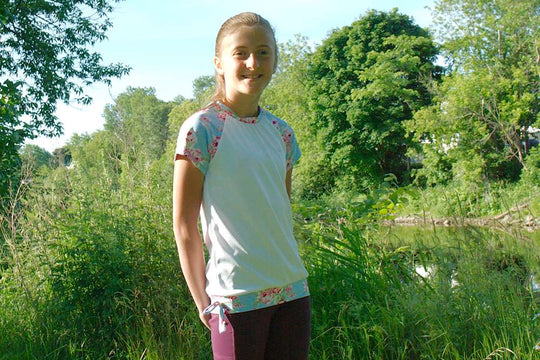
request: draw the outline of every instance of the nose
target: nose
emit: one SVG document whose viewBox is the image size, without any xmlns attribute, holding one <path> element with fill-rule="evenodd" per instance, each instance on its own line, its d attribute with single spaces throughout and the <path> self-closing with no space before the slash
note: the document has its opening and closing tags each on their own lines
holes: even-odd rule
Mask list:
<svg viewBox="0 0 540 360">
<path fill-rule="evenodd" d="M 249 57 L 246 60 L 246 67 L 250 69 L 254 69 L 258 66 L 258 62 L 255 54 L 253 53 L 251 53 Z"/>
</svg>

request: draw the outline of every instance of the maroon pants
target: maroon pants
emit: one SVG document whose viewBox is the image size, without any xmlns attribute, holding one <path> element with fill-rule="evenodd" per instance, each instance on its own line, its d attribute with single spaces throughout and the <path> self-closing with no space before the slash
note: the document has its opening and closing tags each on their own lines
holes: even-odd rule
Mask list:
<svg viewBox="0 0 540 360">
<path fill-rule="evenodd" d="M 309 296 L 300 299 L 266 308 L 245 312 L 227 314 L 228 324 L 225 332 L 220 334 L 218 328 L 218 315 L 212 313 L 210 321 L 212 344 L 214 360 L 308 360 L 308 354 L 311 325 L 311 305 Z"/>
</svg>

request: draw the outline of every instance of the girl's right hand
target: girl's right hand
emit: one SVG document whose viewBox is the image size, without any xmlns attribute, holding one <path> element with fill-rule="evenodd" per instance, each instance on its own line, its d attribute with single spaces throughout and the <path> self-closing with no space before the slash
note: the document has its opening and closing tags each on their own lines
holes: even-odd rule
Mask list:
<svg viewBox="0 0 540 360">
<path fill-rule="evenodd" d="M 199 317 L 202 322 L 206 328 L 207 327 L 210 331 L 211 329 L 211 328 L 209 323 L 211 315 L 212 314 L 204 314 L 203 312 L 199 312 Z"/>
</svg>

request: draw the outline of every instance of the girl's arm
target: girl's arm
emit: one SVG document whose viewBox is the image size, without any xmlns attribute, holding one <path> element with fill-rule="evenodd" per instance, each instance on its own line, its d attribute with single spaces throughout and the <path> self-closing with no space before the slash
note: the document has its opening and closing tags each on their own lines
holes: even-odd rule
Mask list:
<svg viewBox="0 0 540 360">
<path fill-rule="evenodd" d="M 198 228 L 198 219 L 202 196 L 204 177 L 203 173 L 197 168 L 187 158 L 183 157 L 175 161 L 173 185 L 173 228 L 183 274 L 194 301 L 199 311 L 200 318 L 204 325 L 209 328 L 209 315 L 202 315 L 202 311 L 209 305 L 210 301 L 205 290 L 206 283 L 205 270 L 205 262 L 203 250 L 203 245 Z"/>
<path fill-rule="evenodd" d="M 292 166 L 291 169 L 288 170 L 286 174 L 286 185 L 287 193 L 290 200 L 291 195 L 291 191 L 292 175 Z"/>
</svg>

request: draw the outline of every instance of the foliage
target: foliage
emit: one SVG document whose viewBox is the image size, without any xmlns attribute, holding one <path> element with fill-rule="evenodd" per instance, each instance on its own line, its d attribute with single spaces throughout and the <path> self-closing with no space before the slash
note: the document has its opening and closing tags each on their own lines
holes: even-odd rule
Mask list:
<svg viewBox="0 0 540 360">
<path fill-rule="evenodd" d="M 170 141 L 168 143 L 167 152 L 171 154 L 174 150 L 173 147 L 175 146 L 179 130 L 184 121 L 193 114 L 211 102 L 215 87 L 215 80 L 213 76 L 200 76 L 193 81 L 193 88 L 194 98 L 188 99 L 183 98 L 180 102 L 174 105 L 168 115 L 168 123 L 169 131 L 168 136 Z"/>
<path fill-rule="evenodd" d="M 308 76 L 310 99 L 309 105 L 313 112 L 311 127 L 320 137 L 324 151 L 324 166 L 328 167 L 325 177 L 316 184 L 323 189 L 336 185 L 340 189 L 357 189 L 372 186 L 382 179 L 386 173 L 395 173 L 402 181 L 406 176 L 407 159 L 404 154 L 411 143 L 407 138 L 401 122 L 411 118 L 413 112 L 430 103 L 431 97 L 427 90 L 427 80 L 438 75 L 438 69 L 433 64 L 437 51 L 427 31 L 414 24 L 411 18 L 394 10 L 388 13 L 372 11 L 352 24 L 334 32 L 317 48 L 310 60 Z"/>
<path fill-rule="evenodd" d="M 151 88 L 133 88 L 129 87 L 126 91 L 118 96 L 115 100 L 115 104 L 107 106 L 104 113 L 105 121 L 105 129 L 114 134 L 123 155 L 123 163 L 127 166 L 136 159 L 144 164 L 159 158 L 163 153 L 168 137 L 168 115 L 172 105 L 159 100 L 155 95 L 155 90 Z"/>
<path fill-rule="evenodd" d="M 93 83 L 101 81 L 107 83 L 113 78 L 127 73 L 129 69 L 125 66 L 118 64 L 103 65 L 99 54 L 88 49 L 94 44 L 105 39 L 105 33 L 111 25 L 108 14 L 113 10 L 112 3 L 119 0 L 105 1 L 101 0 L 25 1 L 3 0 L 0 9 L 0 80 L 0 135 L 3 141 L 0 153 L 0 196 L 5 195 L 13 174 L 17 174 L 18 150 L 25 139 L 32 138 L 40 134 L 49 136 L 61 134 L 62 130 L 61 125 L 54 114 L 58 100 L 68 103 L 71 99 L 86 105 L 92 100 L 84 94 L 84 88 Z"/>
<path fill-rule="evenodd" d="M 294 193 L 304 198 L 315 198 L 321 195 L 320 181 L 314 180 L 318 174 L 324 174 L 322 141 L 314 140 L 316 135 L 309 123 L 311 115 L 308 105 L 307 69 L 308 62 L 313 50 L 309 44 L 308 38 L 298 35 L 294 39 L 278 46 L 280 57 L 277 70 L 272 81 L 263 94 L 261 101 L 262 105 L 277 116 L 283 118 L 293 128 L 302 153 L 301 161 L 294 167 L 293 187 Z"/>
<path fill-rule="evenodd" d="M 51 163 L 53 156 L 47 151 L 39 146 L 30 144 L 26 144 L 20 151 L 20 156 L 23 163 L 29 164 L 30 167 L 34 169 L 38 169 L 43 166 L 47 167 L 51 165 Z"/>
<path fill-rule="evenodd" d="M 521 177 L 521 182 L 531 187 L 540 187 L 540 147 L 536 147 L 531 149 L 526 158 L 526 165 L 522 172 Z"/>
<path fill-rule="evenodd" d="M 0 144 L 0 200 L 13 190 L 13 185 L 19 182 L 17 169 L 20 169 L 21 164 L 21 160 L 18 154 L 18 150 L 23 140 L 19 132 L 13 132 L 2 124 L 0 124 L 0 137 L 2 140 Z"/>
<path fill-rule="evenodd" d="M 307 253 L 307 263 L 310 268 L 310 286 L 313 302 L 314 334 L 311 355 L 315 359 L 469 359 L 488 358 L 489 354 L 505 352 L 519 358 L 534 358 L 535 335 L 540 325 L 532 319 L 539 307 L 526 281 L 538 260 L 538 254 L 524 244 L 514 248 L 515 240 L 496 233 L 485 235 L 473 228 L 441 230 L 412 230 L 420 233 L 403 239 L 391 229 L 384 228 L 368 219 L 380 216 L 382 210 L 393 202 L 375 202 L 366 207 L 370 200 L 346 205 L 341 217 L 314 218 L 308 225 L 312 234 Z M 394 197 L 392 190 L 388 188 L 386 198 Z"/>
<path fill-rule="evenodd" d="M 418 111 L 412 121 L 406 122 L 406 127 L 422 145 L 424 168 L 417 173 L 421 182 L 429 185 L 447 182 L 453 180 L 475 188 L 486 180 L 516 180 L 524 164 L 529 141 L 528 129 L 533 126 L 539 127 L 538 98 L 539 87 L 538 76 L 539 66 L 537 57 L 539 32 L 539 1 L 529 0 L 516 2 L 496 1 L 467 1 L 443 0 L 438 2 L 434 13 L 436 27 L 443 44 L 442 49 L 452 72 L 436 90 L 436 104 Z"/>
<path fill-rule="evenodd" d="M 126 160 L 130 154 L 140 152 L 124 146 L 118 139 L 120 134 L 114 126 L 107 126 L 104 130 L 88 135 L 73 137 L 68 147 L 73 159 L 71 168 L 61 167 L 33 176 L 32 189 L 27 195 L 15 202 L 22 216 L 14 229 L 11 243 L 18 257 L 1 252 L 0 295 L 0 333 L 4 339 L 0 345 L 7 357 L 24 359 L 30 356 L 41 358 L 141 358 L 174 358 L 197 359 L 209 358 L 208 341 L 200 341 L 208 336 L 203 327 L 193 327 L 198 318 L 179 268 L 169 212 L 171 205 L 169 180 L 172 176 L 171 156 L 162 150 L 153 160 L 142 156 L 133 157 L 128 167 Z M 144 123 L 153 112 L 149 110 L 166 106 L 145 89 L 130 89 L 120 96 L 122 108 L 129 110 L 129 121 Z M 2 217 L 2 225 L 10 221 L 11 217 Z M 28 297 L 21 289 L 29 288 Z M 151 121 L 164 121 L 158 118 Z"/>
<path fill-rule="evenodd" d="M 538 297 L 524 280 L 538 270 L 538 235 L 508 229 L 510 235 L 471 228 L 398 229 L 385 227 L 399 214 L 457 217 L 478 217 L 504 213 L 521 204 L 530 204 L 518 216 L 535 218 L 540 210 L 538 169 L 540 151 L 535 147 L 523 153 L 523 162 L 508 180 L 493 181 L 502 171 L 514 171 L 511 144 L 501 148 L 499 141 L 478 142 L 477 138 L 506 131 L 506 127 L 491 128 L 473 117 L 488 105 L 478 106 L 478 98 L 494 95 L 501 114 L 514 114 L 526 123 L 538 111 L 529 95 L 535 91 L 528 76 L 535 65 L 513 55 L 511 43 L 521 41 L 527 54 L 531 33 L 526 31 L 519 38 L 501 30 L 501 47 L 514 61 L 515 78 L 502 78 L 497 51 L 490 51 L 489 21 L 512 22 L 505 16 L 480 16 L 472 1 L 439 1 L 438 8 L 473 9 L 487 32 L 481 38 L 463 37 L 449 24 L 445 50 L 452 73 L 438 86 L 425 79 L 439 74 L 431 61 L 436 52 L 428 34 L 401 14 L 371 12 L 350 26 L 333 32 L 323 44 L 315 48 L 302 36 L 280 46 L 281 62 L 261 104 L 293 125 L 304 155 L 295 169 L 293 207 L 296 235 L 308 270 L 313 304 L 313 331 L 311 353 L 313 359 L 421 359 L 535 358 L 534 335 L 539 333 Z M 204 75 L 194 81 L 194 99 L 179 97 L 169 104 L 158 99 L 153 88 L 129 88 L 105 109 L 106 126 L 91 135 L 74 135 L 68 145 L 50 154 L 36 146 L 27 146 L 15 157 L 2 156 L 0 182 L 17 169 L 18 185 L 10 187 L 0 213 L 0 359 L 211 359 L 210 338 L 199 318 L 179 269 L 170 216 L 172 161 L 178 130 L 185 119 L 209 102 L 213 91 L 213 77 Z M 405 172 L 401 171 L 402 144 L 412 147 L 421 140 L 423 167 L 417 175 L 433 188 L 397 187 Z M 22 142 L 23 133 L 0 127 L 2 151 Z M 1 114 L 21 114 L 16 92 L 12 97 L 1 97 Z M 507 9 L 504 3 L 479 1 L 483 10 Z M 21 8 L 49 4 L 54 7 L 68 2 L 20 3 Z M 533 3 L 527 0 L 515 5 L 516 16 Z M 435 105 L 431 106 L 428 89 L 435 89 Z M 360 194 L 358 188 L 370 183 L 372 190 Z M 405 138 L 403 123 L 415 138 Z M 516 28 L 528 22 L 516 17 Z M 396 169 L 396 176 L 383 173 L 386 169 Z M 21 168 L 41 168 L 36 171 L 20 172 Z M 1 7 L 0 18 L 5 23 L 6 15 Z M 417 268 L 430 274 L 424 278 Z"/>
<path fill-rule="evenodd" d="M 35 177 L 24 202 L 26 208 L 18 207 L 19 218 L 11 238 L 14 252 L 2 252 L 0 279 L 0 350 L 9 359 L 51 358 L 98 359 L 161 359 L 166 358 L 211 359 L 208 333 L 200 324 L 187 288 L 182 278 L 171 233 L 169 180 L 172 175 L 170 152 L 146 166 L 137 164 L 130 168 L 117 168 L 109 161 L 113 134 L 105 130 L 92 135 L 73 138 L 70 146 L 75 166 L 55 168 L 43 178 Z M 473 229 L 454 230 L 449 240 L 440 241 L 440 229 L 431 237 L 422 233 L 409 242 L 381 227 L 381 221 L 391 220 L 410 195 L 409 188 L 395 188 L 396 178 L 389 175 L 377 191 L 351 199 L 348 195 L 330 204 L 317 201 L 293 204 L 297 218 L 295 224 L 303 256 L 310 273 L 310 286 L 313 304 L 313 330 L 311 357 L 317 359 L 410 359 L 419 358 L 476 359 L 504 347 L 521 357 L 533 356 L 532 345 L 539 325 L 529 319 L 538 309 L 526 288 L 515 281 L 528 275 L 537 259 L 529 241 L 518 245 L 495 234 L 485 238 Z M 422 278 L 412 269 L 433 264 L 438 266 L 433 278 Z M 461 285 L 452 288 L 452 275 Z M 120 181 L 128 172 L 130 181 Z"/>
<path fill-rule="evenodd" d="M 215 83 L 215 77 L 207 75 L 208 76 L 200 76 L 193 80 L 193 95 L 195 99 L 207 96 L 207 93 L 214 91 Z"/>
<path fill-rule="evenodd" d="M 9 126 L 12 130 L 21 129 L 24 137 L 31 137 L 37 134 L 56 135 L 62 130 L 53 115 L 57 100 L 68 101 L 75 95 L 75 100 L 87 104 L 90 99 L 83 95 L 83 88 L 97 81 L 109 82 L 112 77 L 117 77 L 127 72 L 127 67 L 118 64 L 103 65 L 99 54 L 90 51 L 87 47 L 105 39 L 105 33 L 111 25 L 108 15 L 113 9 L 110 1 L 78 0 L 56 2 L 48 1 L 27 2 L 17 1 L 3 2 L 1 32 L 2 36 L 1 73 L 4 79 L 1 85 L 3 97 L 12 106 L 19 110 L 12 116 L 3 117 L 2 125 Z M 25 123 L 21 122 L 20 115 L 28 115 L 33 120 Z"/>
</svg>

